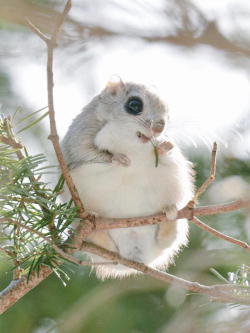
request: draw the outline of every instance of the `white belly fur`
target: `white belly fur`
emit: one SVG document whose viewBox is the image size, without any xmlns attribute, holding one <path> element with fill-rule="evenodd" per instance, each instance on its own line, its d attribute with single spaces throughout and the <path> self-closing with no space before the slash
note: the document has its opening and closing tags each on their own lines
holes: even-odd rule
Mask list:
<svg viewBox="0 0 250 333">
<path fill-rule="evenodd" d="M 179 209 L 190 199 L 192 192 L 188 167 L 186 161 L 177 148 L 163 156 L 157 168 L 155 165 L 155 158 L 153 153 L 146 152 L 142 152 L 133 156 L 128 156 L 131 160 L 131 165 L 127 167 L 115 164 L 105 164 L 99 163 L 93 164 L 84 164 L 77 168 L 71 171 L 72 176 L 81 198 L 87 210 L 95 212 L 100 216 L 105 217 L 121 218 L 151 215 L 160 212 L 169 205 L 176 204 Z M 116 245 L 117 249 L 122 256 L 148 264 L 154 267 L 154 262 L 162 266 L 164 259 L 159 260 L 159 255 L 163 254 L 163 250 L 158 248 L 156 241 L 156 235 L 157 225 L 152 225 L 143 227 L 120 229 L 113 229 L 108 232 Z M 169 253 L 164 252 L 166 260 L 175 249 L 179 247 L 180 242 L 185 243 L 186 239 L 187 227 L 184 221 L 178 221 L 177 226 L 180 234 L 178 243 L 175 238 L 168 245 Z M 121 266 L 115 266 L 109 270 L 104 266 L 100 276 L 119 275 L 128 275 L 132 270 L 124 270 L 124 273 L 116 273 L 122 271 Z"/>
</svg>

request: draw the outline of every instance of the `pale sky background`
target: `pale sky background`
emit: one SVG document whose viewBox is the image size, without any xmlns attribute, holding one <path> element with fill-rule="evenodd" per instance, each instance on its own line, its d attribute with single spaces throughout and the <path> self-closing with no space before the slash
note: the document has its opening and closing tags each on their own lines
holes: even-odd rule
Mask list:
<svg viewBox="0 0 250 333">
<path fill-rule="evenodd" d="M 80 112 L 81 108 L 103 89 L 105 85 L 114 74 L 118 75 L 125 81 L 133 81 L 153 86 L 159 94 L 169 105 L 171 118 L 170 133 L 181 145 L 191 147 L 209 145 L 213 140 L 217 140 L 226 150 L 231 148 L 232 136 L 234 140 L 234 151 L 242 157 L 249 158 L 250 154 L 250 135 L 242 137 L 238 127 L 242 117 L 250 110 L 250 84 L 247 72 L 238 67 L 233 65 L 223 53 L 206 46 L 201 46 L 189 51 L 185 48 L 181 49 L 167 44 L 155 43 L 146 43 L 139 39 L 123 38 L 116 42 L 112 40 L 93 45 L 93 50 L 99 55 L 87 63 L 82 62 L 75 64 L 74 59 L 66 52 L 59 49 L 55 53 L 55 100 L 58 130 L 62 138 L 73 118 Z M 15 45 L 16 56 L 6 59 L 5 63 L 11 74 L 13 88 L 26 102 L 28 106 L 34 110 L 41 108 L 47 104 L 46 90 L 45 45 L 35 36 L 31 35 L 28 39 L 17 45 L 15 40 L 9 41 L 10 47 Z M 104 25 L 116 27 L 117 31 L 124 26 L 140 29 L 144 29 L 146 35 L 154 31 L 169 31 L 174 25 L 168 24 L 161 13 L 164 4 L 164 0 L 146 1 L 126 1 L 127 10 L 125 15 L 121 13 L 120 9 L 110 6 L 104 6 L 102 1 L 87 1 L 83 7 L 78 7 L 79 0 L 73 2 L 73 7 L 70 14 L 80 21 L 84 19 L 90 22 L 101 21 Z M 244 0 L 208 0 L 193 0 L 208 18 L 212 19 L 221 17 L 219 26 L 221 30 L 229 35 L 237 29 L 248 31 L 250 27 L 249 17 L 243 14 L 250 11 L 250 1 Z M 29 46 L 40 51 L 39 56 L 35 56 Z M 145 5 L 143 14 L 141 12 L 141 3 Z M 49 121 L 44 121 L 47 127 Z"/>
</svg>

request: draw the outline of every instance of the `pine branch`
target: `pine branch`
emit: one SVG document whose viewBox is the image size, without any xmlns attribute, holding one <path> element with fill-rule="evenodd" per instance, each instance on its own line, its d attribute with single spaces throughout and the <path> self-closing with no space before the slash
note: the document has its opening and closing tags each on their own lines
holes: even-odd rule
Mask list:
<svg viewBox="0 0 250 333">
<path fill-rule="evenodd" d="M 96 263 L 91 261 L 87 261 L 83 262 L 78 260 L 66 252 L 64 251 L 53 242 L 53 240 L 45 236 L 44 235 L 43 233 L 33 229 L 32 228 L 28 226 L 18 222 L 11 219 L 4 218 L 0 218 L 0 223 L 3 222 L 8 222 L 9 224 L 16 225 L 20 229 L 24 229 L 35 235 L 39 237 L 52 246 L 53 249 L 57 252 L 60 257 L 67 260 L 68 261 L 78 265 L 85 266 L 93 266 L 107 264 L 111 264 L 111 262 L 105 263 L 104 262 L 100 263 Z M 117 264 L 114 262 L 112 262 L 112 264 Z"/>
</svg>

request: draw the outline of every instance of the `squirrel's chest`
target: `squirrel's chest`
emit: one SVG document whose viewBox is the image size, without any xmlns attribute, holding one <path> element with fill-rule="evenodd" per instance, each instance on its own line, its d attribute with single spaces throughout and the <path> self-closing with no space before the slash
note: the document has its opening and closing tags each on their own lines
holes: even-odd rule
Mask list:
<svg viewBox="0 0 250 333">
<path fill-rule="evenodd" d="M 156 168 L 152 159 L 152 164 L 137 163 L 132 160 L 130 167 L 125 167 L 121 165 L 105 164 L 98 163 L 94 164 L 84 164 L 77 168 L 71 171 L 72 176 L 81 198 L 87 209 L 95 212 L 101 216 L 108 217 L 128 217 L 153 214 L 162 210 L 166 205 L 175 203 L 178 195 L 178 186 L 176 186 L 175 168 L 172 166 L 160 165 Z"/>
</svg>

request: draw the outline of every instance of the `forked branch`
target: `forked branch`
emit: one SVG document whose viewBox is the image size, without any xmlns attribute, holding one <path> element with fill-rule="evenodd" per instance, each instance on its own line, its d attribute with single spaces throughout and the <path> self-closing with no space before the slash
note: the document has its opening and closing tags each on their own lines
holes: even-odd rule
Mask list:
<svg viewBox="0 0 250 333">
<path fill-rule="evenodd" d="M 200 186 L 196 192 L 193 200 L 196 203 L 201 194 L 205 192 L 209 185 L 215 180 L 216 166 L 217 147 L 217 143 L 215 142 L 214 141 L 213 145 L 211 157 L 211 161 L 210 174 L 206 181 Z"/>
<path fill-rule="evenodd" d="M 49 138 L 53 145 L 60 167 L 70 192 L 73 200 L 76 206 L 79 210 L 79 217 L 82 219 L 86 219 L 87 214 L 85 214 L 83 205 L 68 169 L 67 165 L 64 159 L 60 146 L 55 117 L 54 100 L 54 96 L 53 92 L 54 88 L 53 60 L 53 53 L 54 49 L 57 45 L 57 39 L 62 25 L 71 7 L 71 0 L 68 0 L 64 8 L 63 12 L 59 15 L 53 32 L 50 38 L 46 36 L 27 18 L 27 22 L 30 28 L 46 43 L 47 49 L 47 89 L 48 105 L 50 124 L 50 133 Z M 92 224 L 90 221 L 86 221 L 85 226 L 86 229 L 92 229 Z"/>
</svg>

